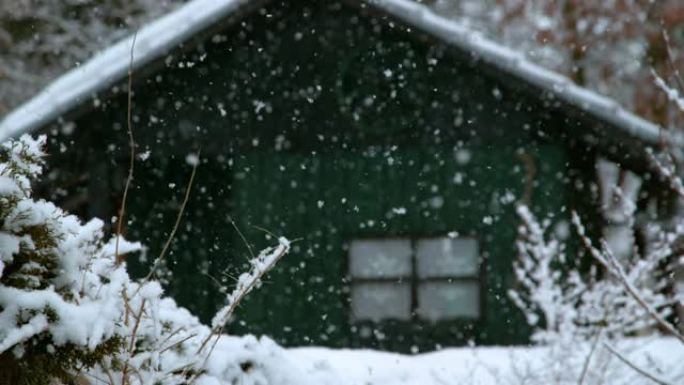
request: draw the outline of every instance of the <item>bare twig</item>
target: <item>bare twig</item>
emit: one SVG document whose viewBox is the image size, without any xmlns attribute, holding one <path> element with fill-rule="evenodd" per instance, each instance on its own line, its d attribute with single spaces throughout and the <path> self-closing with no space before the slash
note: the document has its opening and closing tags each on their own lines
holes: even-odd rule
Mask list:
<svg viewBox="0 0 684 385">
<path fill-rule="evenodd" d="M 677 171 L 675 167 L 674 156 L 669 151 L 665 151 L 665 155 L 668 157 L 669 167 L 658 159 L 652 151 L 647 151 L 647 156 L 653 167 L 660 177 L 669 183 L 671 190 L 684 199 L 684 185 L 679 177 L 677 177 Z"/>
<path fill-rule="evenodd" d="M 216 278 L 210 274 L 206 272 L 201 273 L 210 279 L 217 287 L 220 291 L 223 291 L 223 288 L 224 284 L 222 283 Z M 237 278 L 229 274 L 225 273 L 222 273 L 231 279 L 237 282 Z"/>
<path fill-rule="evenodd" d="M 614 355 L 622 362 L 628 366 L 641 375 L 656 383 L 660 385 L 670 385 L 670 383 L 658 378 L 654 375 L 641 368 L 637 365 L 632 362 L 626 357 L 619 352 L 608 343 L 604 342 L 603 345 L 606 349 Z"/>
<path fill-rule="evenodd" d="M 191 334 L 187 336 L 178 341 L 175 342 L 166 347 L 159 350 L 159 354 L 161 354 L 168 350 L 180 345 L 181 344 L 186 341 L 196 336 L 196 334 Z"/>
<path fill-rule="evenodd" d="M 104 371 L 108 378 L 109 384 L 110 385 L 115 385 L 116 383 L 114 380 L 113 376 L 109 367 L 107 366 L 103 366 Z"/>
<path fill-rule="evenodd" d="M 630 283 L 622 267 L 604 241 L 603 242 L 603 247 L 608 260 L 613 267 L 608 270 L 619 279 L 626 291 L 631 296 L 638 302 L 657 323 L 671 335 L 677 338 L 680 342 L 684 344 L 684 336 L 673 326 L 668 322 L 652 307 L 643 298 L 636 287 Z"/>
<path fill-rule="evenodd" d="M 228 218 L 234 228 L 248 249 L 249 252 L 252 259 L 256 258 L 256 255 L 255 255 L 251 246 L 235 222 L 232 217 L 229 216 Z"/>
<path fill-rule="evenodd" d="M 127 356 L 124 363 L 122 371 L 122 385 L 125 385 L 129 383 L 128 372 L 130 359 L 133 355 L 135 351 L 135 345 L 137 333 L 139 327 L 141 323 L 145 305 L 146 300 L 142 298 L 139 311 L 137 315 L 138 316 L 134 316 L 135 322 L 130 338 L 128 349 Z"/>
<path fill-rule="evenodd" d="M 177 214 L 176 220 L 172 229 L 160 253 L 160 254 L 154 262 L 149 272 L 143 281 L 143 283 L 149 281 L 158 266 L 164 258 L 173 240 L 178 229 L 187 204 L 189 200 L 190 195 L 194 180 L 199 162 L 193 164 L 193 168 L 187 185 L 185 191 L 184 198 Z"/>
<path fill-rule="evenodd" d="M 264 228 L 256 225 L 253 225 L 252 227 L 263 232 L 268 235 L 272 237 L 277 239 L 277 236 L 272 232 L 267 229 Z M 291 243 L 293 242 L 292 240 Z"/>
<path fill-rule="evenodd" d="M 212 328 L 208 334 L 202 341 L 196 352 L 198 356 L 215 336 L 216 337 L 210 349 L 204 357 L 205 364 L 211 355 L 220 338 L 223 328 L 235 309 L 244 298 L 261 280 L 264 275 L 271 270 L 276 263 L 289 251 L 290 245 L 290 241 L 281 237 L 279 240 L 279 245 L 274 248 L 265 249 L 255 258 L 250 261 L 252 264 L 252 269 L 249 273 L 245 273 L 238 279 L 237 286 L 228 296 L 228 303 L 216 313 L 212 321 Z M 192 383 L 199 373 L 194 373 L 187 382 Z M 183 373 L 184 377 L 190 368 L 188 368 Z"/>
<path fill-rule="evenodd" d="M 599 330 L 596 335 L 592 344 L 591 349 L 589 353 L 584 362 L 581 375 L 579 380 L 578 385 L 583 385 L 587 375 L 591 360 L 596 349 L 601 336 L 601 330 Z"/>
<path fill-rule="evenodd" d="M 137 36 L 137 30 L 133 36 L 130 53 L 130 59 L 128 71 L 128 86 L 127 95 L 128 99 L 127 114 L 127 128 L 129 140 L 130 153 L 129 158 L 129 168 L 118 216 L 117 225 L 117 234 L 115 248 L 115 256 L 117 265 L 121 264 L 124 260 L 122 256 L 119 255 L 119 244 L 122 233 L 125 214 L 125 208 L 129 189 L 133 179 L 135 160 L 135 142 L 133 134 L 132 121 L 132 95 L 133 69 L 134 49 Z"/>
<path fill-rule="evenodd" d="M 180 332 L 185 328 L 182 326 L 169 333 L 169 335 L 157 344 L 160 346 L 163 345 Z"/>
<path fill-rule="evenodd" d="M 202 351 L 214 334 L 219 334 L 230 316 L 234 311 L 237 306 L 243 299 L 261 280 L 264 275 L 272 269 L 275 265 L 289 250 L 290 242 L 283 238 L 280 238 L 280 244 L 273 249 L 267 249 L 261 252 L 258 257 L 252 260 L 252 271 L 241 276 L 235 289 L 228 297 L 228 304 L 217 312 L 212 321 L 212 331 L 203 341 L 198 350 L 198 354 Z"/>
<path fill-rule="evenodd" d="M 665 44 L 667 56 L 667 62 L 672 72 L 673 77 L 674 77 L 680 92 L 684 92 L 684 83 L 682 80 L 679 70 L 676 65 L 675 60 L 675 56 L 672 50 L 672 47 L 670 43 L 670 39 L 667 30 L 663 29 L 662 31 L 663 37 Z"/>
</svg>

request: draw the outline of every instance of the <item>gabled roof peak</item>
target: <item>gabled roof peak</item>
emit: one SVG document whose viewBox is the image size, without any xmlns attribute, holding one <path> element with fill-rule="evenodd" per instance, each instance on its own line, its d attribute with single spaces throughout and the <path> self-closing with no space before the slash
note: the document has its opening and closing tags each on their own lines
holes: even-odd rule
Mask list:
<svg viewBox="0 0 684 385">
<path fill-rule="evenodd" d="M 376 9 L 407 25 L 425 32 L 449 44 L 507 75 L 517 78 L 574 107 L 606 126 L 605 136 L 618 135 L 647 146 L 657 146 L 661 139 L 661 128 L 621 107 L 616 101 L 576 85 L 566 77 L 528 61 L 523 55 L 492 41 L 463 25 L 438 15 L 425 6 L 409 0 L 348 0 L 355 4 Z M 0 140 L 34 130 L 67 113 L 123 79 L 128 71 L 134 36 L 131 35 L 97 54 L 91 60 L 69 71 L 54 81 L 38 94 L 7 115 L 0 123 Z M 248 6 L 260 5 L 263 0 L 192 0 L 172 12 L 149 23 L 136 33 L 133 54 L 133 66 L 134 71 L 163 56 L 201 32 Z"/>
</svg>

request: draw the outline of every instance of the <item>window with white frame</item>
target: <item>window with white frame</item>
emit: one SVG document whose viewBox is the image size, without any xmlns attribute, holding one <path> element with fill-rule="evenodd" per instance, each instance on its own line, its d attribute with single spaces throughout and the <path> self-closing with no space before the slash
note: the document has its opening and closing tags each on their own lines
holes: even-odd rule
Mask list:
<svg viewBox="0 0 684 385">
<path fill-rule="evenodd" d="M 351 315 L 353 320 L 358 321 L 368 320 L 377 321 L 388 319 L 409 320 L 415 317 L 432 321 L 455 319 L 478 319 L 480 314 L 479 249 L 477 240 L 473 238 L 438 237 L 413 239 L 403 238 L 390 238 L 358 239 L 351 241 L 349 252 L 349 267 L 351 282 Z"/>
</svg>

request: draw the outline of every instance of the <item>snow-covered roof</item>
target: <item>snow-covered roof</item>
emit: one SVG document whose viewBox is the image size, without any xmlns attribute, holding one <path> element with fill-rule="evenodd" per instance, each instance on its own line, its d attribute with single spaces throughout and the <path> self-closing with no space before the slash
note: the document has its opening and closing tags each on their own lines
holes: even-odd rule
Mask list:
<svg viewBox="0 0 684 385">
<path fill-rule="evenodd" d="M 89 99 L 96 94 L 107 89 L 127 75 L 129 67 L 134 36 L 133 59 L 132 67 L 134 71 L 166 54 L 198 33 L 231 15 L 241 7 L 255 0 L 192 0 L 175 10 L 157 19 L 143 27 L 134 35 L 127 37 L 95 55 L 92 59 L 59 77 L 35 96 L 5 116 L 0 123 L 0 141 L 41 127 Z"/>
<path fill-rule="evenodd" d="M 378 9 L 407 24 L 432 35 L 476 57 L 489 65 L 539 88 L 558 99 L 578 108 L 590 116 L 618 130 L 620 134 L 642 142 L 646 145 L 657 145 L 661 138 L 660 127 L 630 112 L 611 99 L 576 85 L 566 77 L 528 61 L 519 53 L 502 46 L 461 24 L 437 15 L 427 7 L 410 0 L 357 0 L 358 3 Z M 37 95 L 7 115 L 0 123 L 0 140 L 39 128 L 81 104 L 97 93 L 105 90 L 126 76 L 129 65 L 133 36 L 129 36 L 98 54 L 91 60 L 61 76 Z M 244 6 L 259 0 L 192 0 L 174 11 L 148 24 L 137 32 L 133 56 L 133 70 L 139 68 L 166 54 L 201 31 L 205 30 Z"/>
<path fill-rule="evenodd" d="M 427 7 L 409 0 L 369 0 L 372 5 L 416 28 L 424 31 L 475 56 L 490 65 L 538 87 L 594 116 L 601 121 L 620 127 L 626 135 L 633 137 L 651 145 L 656 145 L 661 139 L 661 127 L 638 116 L 627 110 L 614 100 L 577 85 L 566 77 L 527 60 L 523 55 L 486 38 L 482 34 L 472 30 L 462 24 L 438 15 Z"/>
</svg>

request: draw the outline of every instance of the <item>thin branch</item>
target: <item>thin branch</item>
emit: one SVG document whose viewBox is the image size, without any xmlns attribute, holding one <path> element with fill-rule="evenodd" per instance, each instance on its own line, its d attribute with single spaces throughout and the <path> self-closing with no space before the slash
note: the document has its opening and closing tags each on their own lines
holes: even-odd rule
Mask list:
<svg viewBox="0 0 684 385">
<path fill-rule="evenodd" d="M 525 168 L 525 180 L 523 196 L 521 200 L 525 205 L 529 206 L 532 201 L 533 192 L 534 188 L 534 183 L 537 172 L 537 168 L 535 164 L 534 158 L 529 154 L 524 152 L 517 155 L 523 163 Z"/>
<path fill-rule="evenodd" d="M 244 298 L 261 280 L 264 275 L 271 270 L 274 266 L 289 250 L 290 245 L 289 241 L 284 238 L 279 238 L 279 245 L 272 249 L 267 249 L 263 251 L 255 258 L 251 261 L 252 267 L 251 271 L 240 276 L 237 286 L 233 292 L 228 295 L 228 304 L 218 311 L 212 320 L 212 331 L 202 342 L 198 350 L 198 354 L 203 350 L 214 334 L 220 333 L 223 327 L 238 305 Z"/>
<path fill-rule="evenodd" d="M 195 337 L 197 335 L 195 334 L 190 334 L 182 339 L 164 348 L 159 350 L 159 351 L 160 356 L 162 354 L 166 351 L 175 347 L 190 339 Z"/>
<path fill-rule="evenodd" d="M 105 365 L 101 365 L 107 376 L 108 377 L 109 385 L 116 385 L 116 383 L 114 380 L 113 376 L 109 367 Z M 99 380 L 105 383 L 107 383 L 108 382 L 98 379 Z"/>
<path fill-rule="evenodd" d="M 255 255 L 251 246 L 244 235 L 243 234 L 240 230 L 235 222 L 230 215 L 228 218 L 234 228 L 248 249 L 249 252 L 252 259 L 256 258 L 256 255 Z"/>
<path fill-rule="evenodd" d="M 196 352 L 197 356 L 201 353 L 214 336 L 216 337 L 204 359 L 205 366 L 219 340 L 224 327 L 230 316 L 238 305 L 244 298 L 261 280 L 264 275 L 289 251 L 290 245 L 290 241 L 282 237 L 279 240 L 279 245 L 274 248 L 269 248 L 264 250 L 255 258 L 250 261 L 252 265 L 252 270 L 247 273 L 243 273 L 238 280 L 237 286 L 228 296 L 228 303 L 216 313 L 212 321 L 212 328 L 207 336 L 204 338 Z M 192 383 L 200 373 L 194 373 L 187 382 Z M 189 368 L 183 371 L 183 376 L 187 375 Z"/>
<path fill-rule="evenodd" d="M 631 368 L 638 373 L 652 381 L 660 385 L 672 385 L 664 380 L 658 378 L 654 375 L 641 368 L 632 362 L 626 357 L 620 353 L 608 343 L 604 342 L 603 345 L 606 349 L 614 355 L 622 362 Z"/>
<path fill-rule="evenodd" d="M 255 225 L 252 226 L 252 227 L 263 232 L 268 235 L 273 237 L 277 239 L 277 237 L 275 234 L 268 230 L 262 227 Z"/>
<path fill-rule="evenodd" d="M 656 322 L 661 327 L 669 334 L 677 338 L 684 345 L 684 336 L 673 326 L 664 319 L 656 310 L 652 308 L 640 294 L 637 288 L 630 283 L 620 263 L 613 254 L 605 241 L 602 241 L 603 253 L 594 247 L 590 240 L 586 235 L 582 224 L 577 213 L 573 210 L 572 215 L 573 225 L 574 223 L 581 241 L 592 257 L 605 267 L 608 272 L 615 276 L 622 285 L 625 290 Z"/>
<path fill-rule="evenodd" d="M 158 346 L 164 345 L 165 343 L 169 341 L 177 334 L 184 330 L 184 326 L 181 326 L 173 331 L 163 340 L 159 342 L 158 341 Z"/>
<path fill-rule="evenodd" d="M 132 121 L 132 95 L 133 69 L 134 49 L 137 36 L 137 30 L 133 36 L 130 52 L 130 59 L 128 71 L 127 110 L 127 128 L 129 140 L 130 153 L 129 158 L 129 167 L 128 174 L 125 185 L 119 212 L 117 227 L 117 234 L 115 248 L 115 256 L 117 265 L 119 265 L 123 262 L 124 258 L 119 255 L 119 244 L 122 234 L 123 224 L 125 220 L 125 208 L 129 189 L 133 179 L 135 160 L 135 142 L 133 134 Z"/>
<path fill-rule="evenodd" d="M 676 65 L 675 60 L 675 56 L 673 52 L 671 47 L 669 35 L 667 30 L 663 29 L 662 31 L 666 49 L 667 57 L 667 61 L 670 68 L 680 91 L 680 92 L 684 92 L 684 82 L 683 82 L 679 71 Z"/>
<path fill-rule="evenodd" d="M 220 291 L 223 291 L 224 284 L 222 283 L 216 278 L 211 275 L 207 272 L 203 272 L 202 274 L 212 280 L 213 282 L 217 287 Z M 235 281 L 237 281 L 237 278 L 234 277 L 226 274 L 227 276 Z"/>
<path fill-rule="evenodd" d="M 587 375 L 591 360 L 596 349 L 601 336 L 601 330 L 599 330 L 596 335 L 592 344 L 591 349 L 589 353 L 584 362 L 581 375 L 579 380 L 578 385 L 583 385 Z"/>
<path fill-rule="evenodd" d="M 138 329 L 141 322 L 144 310 L 146 300 L 143 298 L 141 302 L 140 308 L 137 316 L 134 315 L 135 321 L 131 334 L 128 348 L 127 355 L 122 371 L 122 385 L 125 385 L 129 383 L 128 373 L 129 365 L 130 358 L 134 355 L 136 338 Z"/>
<path fill-rule="evenodd" d="M 630 283 L 622 267 L 605 242 L 603 240 L 603 247 L 609 262 L 610 262 L 613 267 L 611 271 L 620 281 L 627 292 L 631 296 L 641 305 L 656 322 L 670 334 L 678 339 L 682 343 L 684 344 L 684 336 L 673 326 L 668 322 L 654 309 L 646 301 L 641 295 L 636 287 Z"/>
<path fill-rule="evenodd" d="M 193 168 L 186 188 L 183 201 L 179 210 L 173 227 L 160 253 L 160 254 L 154 262 L 149 272 L 143 282 L 149 281 L 158 266 L 164 258 L 173 240 L 178 229 L 187 204 L 189 200 L 190 195 L 194 180 L 199 162 L 193 164 Z"/>
<path fill-rule="evenodd" d="M 674 157 L 669 151 L 664 152 L 667 157 L 672 169 L 658 160 L 652 151 L 646 151 L 647 156 L 653 167 L 660 177 L 669 183 L 671 190 L 684 199 L 684 185 L 681 180 L 681 179 L 676 176 L 677 172 L 675 168 Z"/>
<path fill-rule="evenodd" d="M 684 100 L 681 95 L 679 91 L 669 86 L 667 82 L 656 73 L 653 68 L 651 71 L 654 78 L 655 84 L 661 91 L 663 91 L 671 102 L 675 103 L 678 108 L 682 111 L 684 111 Z"/>
</svg>

